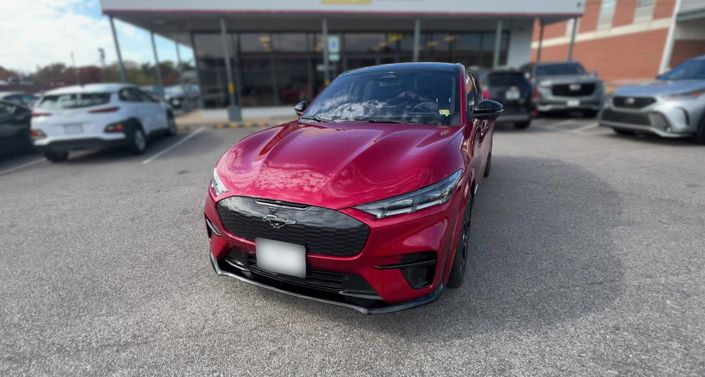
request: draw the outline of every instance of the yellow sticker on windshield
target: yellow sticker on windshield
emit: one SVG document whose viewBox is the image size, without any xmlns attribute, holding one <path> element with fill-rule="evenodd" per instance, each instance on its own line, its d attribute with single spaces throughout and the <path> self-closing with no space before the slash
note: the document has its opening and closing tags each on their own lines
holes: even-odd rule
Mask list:
<svg viewBox="0 0 705 377">
<path fill-rule="evenodd" d="M 439 114 L 445 116 L 449 116 L 450 114 L 450 110 L 448 109 L 439 109 Z"/>
</svg>

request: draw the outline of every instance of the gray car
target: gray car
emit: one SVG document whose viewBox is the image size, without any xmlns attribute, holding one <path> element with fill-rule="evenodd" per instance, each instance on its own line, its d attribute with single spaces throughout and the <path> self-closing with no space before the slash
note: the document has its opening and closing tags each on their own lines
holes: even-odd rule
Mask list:
<svg viewBox="0 0 705 377">
<path fill-rule="evenodd" d="M 604 92 L 604 82 L 595 74 L 589 74 L 579 62 L 546 62 L 542 63 L 531 63 L 520 67 L 530 78 L 539 95 L 533 100 L 539 113 L 581 111 L 585 116 L 594 117 L 602 107 Z"/>
<path fill-rule="evenodd" d="M 647 84 L 622 87 L 616 90 L 612 98 L 606 105 L 600 116 L 600 125 L 612 128 L 619 134 L 632 134 L 638 132 L 655 134 L 660 136 L 673 138 L 690 137 L 700 144 L 705 144 L 705 55 L 686 61 L 660 76 L 653 82 Z"/>
</svg>

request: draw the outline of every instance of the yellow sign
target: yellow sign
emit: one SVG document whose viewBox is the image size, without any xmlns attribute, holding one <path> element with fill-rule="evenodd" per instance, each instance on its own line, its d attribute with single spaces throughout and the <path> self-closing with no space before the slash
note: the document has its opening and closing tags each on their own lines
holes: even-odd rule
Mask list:
<svg viewBox="0 0 705 377">
<path fill-rule="evenodd" d="M 372 0 L 321 0 L 321 4 L 338 5 L 368 5 L 372 3 Z"/>
</svg>

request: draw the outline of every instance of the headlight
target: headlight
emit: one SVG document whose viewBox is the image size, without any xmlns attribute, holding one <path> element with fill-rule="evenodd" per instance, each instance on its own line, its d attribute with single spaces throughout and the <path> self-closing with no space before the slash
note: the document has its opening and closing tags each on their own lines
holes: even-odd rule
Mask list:
<svg viewBox="0 0 705 377">
<path fill-rule="evenodd" d="M 461 170 L 459 170 L 437 183 L 414 192 L 394 197 L 380 201 L 361 205 L 354 208 L 373 215 L 378 218 L 382 218 L 395 215 L 412 213 L 422 209 L 445 203 L 448 201 L 454 188 L 457 187 L 461 177 Z"/>
<path fill-rule="evenodd" d="M 694 91 L 664 95 L 665 98 L 672 99 L 694 99 L 705 93 L 705 89 L 700 89 Z"/>
<path fill-rule="evenodd" d="M 210 187 L 213 192 L 214 196 L 219 196 L 226 192 L 228 192 L 227 188 L 224 186 L 217 173 L 217 169 L 215 167 L 213 171 L 213 176 L 210 185 Z"/>
<path fill-rule="evenodd" d="M 549 81 L 540 81 L 538 85 L 539 87 L 544 88 L 550 88 L 551 86 L 551 82 Z"/>
</svg>

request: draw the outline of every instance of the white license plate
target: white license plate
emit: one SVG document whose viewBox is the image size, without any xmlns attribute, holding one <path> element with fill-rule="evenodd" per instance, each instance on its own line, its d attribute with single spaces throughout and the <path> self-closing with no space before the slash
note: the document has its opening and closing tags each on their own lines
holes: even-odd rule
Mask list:
<svg viewBox="0 0 705 377">
<path fill-rule="evenodd" d="M 567 106 L 570 107 L 576 107 L 580 105 L 580 101 L 578 100 L 568 100 L 567 102 Z"/>
<path fill-rule="evenodd" d="M 306 252 L 304 246 L 278 241 L 260 238 L 256 238 L 255 243 L 256 248 L 257 266 L 265 270 L 302 278 L 306 278 Z"/>
<path fill-rule="evenodd" d="M 79 134 L 83 133 L 83 129 L 81 124 L 66 124 L 68 125 L 64 125 L 64 133 L 68 135 Z"/>
<path fill-rule="evenodd" d="M 505 98 L 508 100 L 516 100 L 520 98 L 520 92 L 517 90 L 507 90 L 505 94 Z"/>
</svg>

